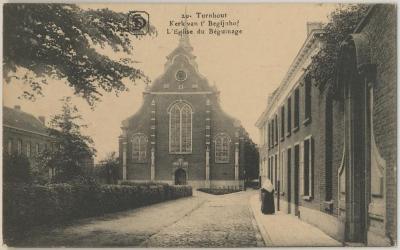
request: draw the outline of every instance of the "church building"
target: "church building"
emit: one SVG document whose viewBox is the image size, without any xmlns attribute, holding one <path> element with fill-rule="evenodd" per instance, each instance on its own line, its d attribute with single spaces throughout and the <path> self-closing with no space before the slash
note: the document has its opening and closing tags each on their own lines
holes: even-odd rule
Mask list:
<svg viewBox="0 0 400 250">
<path fill-rule="evenodd" d="M 233 118 L 222 111 L 219 101 L 219 92 L 215 86 L 210 86 L 206 78 L 199 73 L 195 57 L 192 53 L 193 49 L 189 42 L 189 37 L 184 35 L 180 38 L 178 47 L 167 56 L 164 73 L 153 82 L 143 93 L 144 98 L 141 108 L 133 115 L 122 121 L 122 134 L 119 139 L 119 151 L 121 162 L 121 175 L 123 181 L 143 182 L 148 181 L 161 182 L 178 185 L 190 185 L 195 188 L 202 187 L 224 187 L 239 188 L 244 186 L 244 162 L 243 137 L 246 133 L 238 120 Z"/>
</svg>

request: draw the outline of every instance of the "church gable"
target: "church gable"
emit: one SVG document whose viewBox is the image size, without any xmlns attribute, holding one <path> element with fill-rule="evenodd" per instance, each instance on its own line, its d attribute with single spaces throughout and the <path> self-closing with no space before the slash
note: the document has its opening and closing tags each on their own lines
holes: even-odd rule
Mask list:
<svg viewBox="0 0 400 250">
<path fill-rule="evenodd" d="M 193 50 L 189 43 L 188 38 L 181 38 L 178 47 L 167 57 L 167 61 L 165 65 L 165 72 L 158 78 L 154 81 L 150 88 L 150 92 L 209 92 L 213 90 L 208 83 L 207 79 L 199 73 L 195 57 L 191 52 Z"/>
<path fill-rule="evenodd" d="M 175 185 L 177 171 L 183 171 L 186 180 L 192 185 L 202 186 L 207 185 L 222 185 L 240 185 L 242 176 L 240 166 L 241 157 L 239 157 L 241 135 L 240 122 L 223 111 L 219 102 L 219 92 L 215 86 L 210 86 L 206 78 L 200 74 L 188 38 L 182 37 L 177 48 L 168 55 L 164 73 L 160 76 L 146 89 L 142 106 L 136 114 L 123 121 L 122 126 L 123 134 L 120 138 L 120 155 L 123 160 L 123 169 L 122 173 L 123 179 L 138 180 L 149 180 L 172 181 Z"/>
</svg>

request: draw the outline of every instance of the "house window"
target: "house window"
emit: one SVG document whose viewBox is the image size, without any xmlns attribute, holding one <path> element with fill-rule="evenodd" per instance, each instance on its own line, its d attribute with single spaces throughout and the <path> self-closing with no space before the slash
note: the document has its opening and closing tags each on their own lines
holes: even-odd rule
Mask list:
<svg viewBox="0 0 400 250">
<path fill-rule="evenodd" d="M 17 145 L 17 153 L 20 154 L 22 153 L 22 140 L 18 140 Z"/>
<path fill-rule="evenodd" d="M 299 90 L 298 87 L 295 91 L 294 96 L 294 129 L 298 129 L 299 128 L 300 114 L 299 106 L 300 104 L 300 99 Z"/>
<path fill-rule="evenodd" d="M 27 157 L 31 157 L 31 145 L 32 144 L 28 143 L 26 145 L 26 155 Z"/>
<path fill-rule="evenodd" d="M 268 139 L 267 136 L 268 138 L 268 133 L 267 126 L 268 125 L 264 124 L 264 143 L 267 144 Z"/>
<path fill-rule="evenodd" d="M 287 134 L 290 135 L 291 131 L 291 104 L 292 106 L 291 101 L 291 97 L 289 97 L 287 103 Z"/>
<path fill-rule="evenodd" d="M 143 134 L 134 134 L 132 138 L 132 160 L 142 162 L 146 160 L 147 141 L 147 137 Z"/>
<path fill-rule="evenodd" d="M 274 137 L 274 120 L 272 120 L 271 123 L 271 146 L 273 149 L 274 145 L 274 140 L 275 142 Z"/>
<path fill-rule="evenodd" d="M 229 161 L 229 153 L 230 141 L 231 141 L 228 135 L 224 134 L 218 134 L 215 138 L 215 162 L 218 163 L 228 163 Z"/>
<path fill-rule="evenodd" d="M 269 172 L 269 178 L 272 184 L 274 184 L 273 172 L 274 162 L 274 158 L 272 155 L 271 160 L 271 162 Z"/>
<path fill-rule="evenodd" d="M 271 148 L 271 125 L 269 121 L 268 124 L 268 148 Z"/>
<path fill-rule="evenodd" d="M 178 102 L 172 106 L 169 110 L 170 119 L 169 134 L 169 149 L 170 153 L 192 153 L 192 108 L 187 104 L 183 102 Z"/>
<path fill-rule="evenodd" d="M 7 143 L 7 152 L 10 156 L 12 153 L 12 139 L 9 139 Z"/>
<path fill-rule="evenodd" d="M 282 141 L 284 139 L 285 129 L 285 109 L 283 105 L 281 108 L 281 137 Z"/>
<path fill-rule="evenodd" d="M 312 197 L 313 193 L 313 153 L 312 142 L 312 138 L 311 138 L 304 141 L 304 174 L 304 196 L 307 196 Z"/>
<path fill-rule="evenodd" d="M 305 121 L 308 121 L 311 117 L 311 79 L 310 77 L 306 77 L 305 80 L 305 87 L 304 85 L 305 92 L 304 96 L 305 100 L 304 104 L 305 114 Z"/>
<path fill-rule="evenodd" d="M 39 155 L 40 148 L 38 143 L 36 143 L 35 150 L 36 151 L 35 154 L 38 155 Z"/>
</svg>

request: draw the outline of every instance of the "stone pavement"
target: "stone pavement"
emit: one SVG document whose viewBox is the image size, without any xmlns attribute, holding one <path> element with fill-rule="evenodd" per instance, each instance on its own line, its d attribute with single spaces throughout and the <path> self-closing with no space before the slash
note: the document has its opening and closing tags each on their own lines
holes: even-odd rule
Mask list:
<svg viewBox="0 0 400 250">
<path fill-rule="evenodd" d="M 16 246 L 23 247 L 126 247 L 182 247 L 262 247 L 264 243 L 255 221 L 249 205 L 250 197 L 258 192 L 253 191 L 239 192 L 220 196 L 216 196 L 195 191 L 193 197 L 184 198 L 126 211 L 98 217 L 76 220 L 66 225 L 59 225 L 51 228 L 45 227 L 37 228 L 29 234 Z"/>
<path fill-rule="evenodd" d="M 275 214 L 269 215 L 262 214 L 261 209 L 261 204 L 258 193 L 250 198 L 250 204 L 252 209 L 262 236 L 266 245 L 271 246 L 319 246 L 330 247 L 334 246 L 339 247 L 343 244 L 339 242 L 327 235 L 319 229 L 311 225 L 306 223 L 294 216 L 278 211 Z"/>
<path fill-rule="evenodd" d="M 262 236 L 259 233 L 251 211 L 249 208 L 249 198 L 255 193 L 250 191 L 248 192 L 240 192 L 224 195 L 215 196 L 199 192 L 193 195 L 206 199 L 206 202 L 198 209 L 196 209 L 176 223 L 164 229 L 141 244 L 144 247 L 168 247 L 172 246 L 179 247 L 252 247 L 263 246 Z"/>
</svg>

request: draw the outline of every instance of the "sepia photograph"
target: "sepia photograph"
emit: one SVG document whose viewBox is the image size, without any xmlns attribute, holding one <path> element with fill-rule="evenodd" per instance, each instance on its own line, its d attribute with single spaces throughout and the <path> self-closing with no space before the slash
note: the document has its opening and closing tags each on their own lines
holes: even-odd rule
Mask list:
<svg viewBox="0 0 400 250">
<path fill-rule="evenodd" d="M 2 248 L 259 248 L 282 247 L 397 247 L 397 229 L 397 2 L 374 3 L 340 2 L 166 3 L 91 3 L 79 2 L 35 3 L 10 2 L 2 4 L 2 146 Z"/>
</svg>

